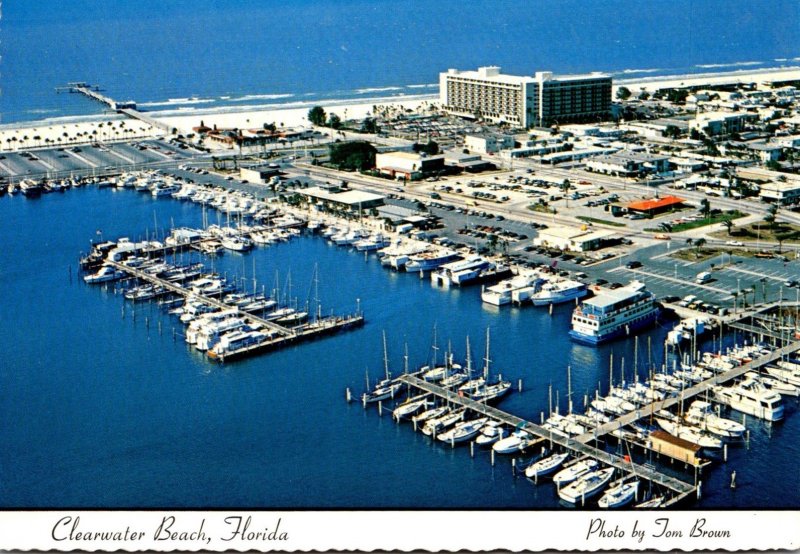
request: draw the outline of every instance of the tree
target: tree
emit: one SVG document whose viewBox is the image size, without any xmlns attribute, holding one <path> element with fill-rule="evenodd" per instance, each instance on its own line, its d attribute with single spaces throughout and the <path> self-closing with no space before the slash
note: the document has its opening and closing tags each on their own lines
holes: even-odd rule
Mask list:
<svg viewBox="0 0 800 554">
<path fill-rule="evenodd" d="M 632 94 L 630 90 L 626 87 L 622 86 L 618 88 L 616 95 L 617 99 L 624 101 L 628 100 L 631 96 Z"/>
<path fill-rule="evenodd" d="M 695 251 L 695 255 L 696 259 L 699 258 L 700 254 L 700 249 L 705 245 L 706 241 L 706 239 L 701 237 L 702 238 L 699 238 L 694 241 Z"/>
<path fill-rule="evenodd" d="M 362 122 L 361 129 L 362 132 L 370 134 L 377 134 L 379 131 L 379 127 L 375 118 L 366 117 Z"/>
<path fill-rule="evenodd" d="M 377 151 L 370 143 L 363 141 L 355 141 L 351 142 L 342 142 L 329 145 L 330 163 L 336 165 L 341 169 L 358 170 L 365 170 L 374 167 L 375 163 L 375 155 Z"/>
<path fill-rule="evenodd" d="M 706 220 L 709 218 L 711 212 L 711 208 L 709 200 L 707 198 L 703 198 L 700 203 L 700 211 Z"/>
<path fill-rule="evenodd" d="M 695 128 L 692 128 L 690 132 L 690 139 L 695 140 L 700 140 L 701 138 L 700 132 Z"/>
<path fill-rule="evenodd" d="M 315 106 L 309 110 L 308 115 L 308 120 L 313 124 L 319 126 L 324 126 L 326 122 L 326 113 L 324 109 L 320 106 Z"/>
<path fill-rule="evenodd" d="M 420 152 L 424 153 L 428 155 L 435 155 L 439 153 L 439 144 L 432 140 L 429 140 L 427 144 L 423 144 L 415 143 L 411 148 L 416 152 Z"/>
<path fill-rule="evenodd" d="M 331 113 L 328 119 L 327 126 L 331 128 L 336 130 L 340 129 L 342 125 L 341 118 L 337 114 Z"/>
<path fill-rule="evenodd" d="M 668 125 L 664 131 L 662 132 L 662 136 L 668 138 L 676 139 L 680 138 L 681 133 L 679 127 L 672 125 Z"/>
<path fill-rule="evenodd" d="M 277 131 L 277 127 L 274 122 L 270 123 L 265 123 L 263 124 L 263 128 L 265 131 L 269 131 L 273 133 Z"/>
<path fill-rule="evenodd" d="M 776 204 L 772 204 L 768 209 L 766 214 L 763 219 L 769 226 L 770 228 L 774 228 L 776 222 L 776 218 L 778 211 L 778 207 Z"/>
<path fill-rule="evenodd" d="M 726 229 L 729 236 L 732 234 L 731 232 L 734 225 L 733 221 L 730 219 L 726 219 L 722 221 L 722 224 Z"/>
</svg>

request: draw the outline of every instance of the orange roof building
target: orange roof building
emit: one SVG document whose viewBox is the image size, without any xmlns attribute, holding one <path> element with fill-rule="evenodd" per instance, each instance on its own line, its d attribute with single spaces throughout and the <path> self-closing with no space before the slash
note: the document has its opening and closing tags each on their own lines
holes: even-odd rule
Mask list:
<svg viewBox="0 0 800 554">
<path fill-rule="evenodd" d="M 633 212 L 645 213 L 651 215 L 664 212 L 682 205 L 685 201 L 685 200 L 675 196 L 667 196 L 660 198 L 656 198 L 633 202 L 629 203 L 627 206 L 628 211 Z"/>
</svg>

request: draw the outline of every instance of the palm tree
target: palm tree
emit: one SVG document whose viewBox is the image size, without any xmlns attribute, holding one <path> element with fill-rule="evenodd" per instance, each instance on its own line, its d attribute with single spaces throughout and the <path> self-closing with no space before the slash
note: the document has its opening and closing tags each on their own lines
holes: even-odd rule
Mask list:
<svg viewBox="0 0 800 554">
<path fill-rule="evenodd" d="M 722 224 L 726 229 L 729 236 L 731 235 L 732 228 L 734 227 L 734 222 L 730 219 L 726 219 L 722 221 Z"/>
<path fill-rule="evenodd" d="M 694 241 L 695 251 L 695 258 L 698 259 L 700 255 L 700 250 L 705 243 L 706 243 L 706 239 L 704 238 L 698 238 L 698 239 Z"/>
</svg>

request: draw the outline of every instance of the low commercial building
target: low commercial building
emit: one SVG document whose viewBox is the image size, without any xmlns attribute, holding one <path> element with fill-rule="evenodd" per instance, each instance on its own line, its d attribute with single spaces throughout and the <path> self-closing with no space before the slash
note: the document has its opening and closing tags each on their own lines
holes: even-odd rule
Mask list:
<svg viewBox="0 0 800 554">
<path fill-rule="evenodd" d="M 585 226 L 579 228 L 564 226 L 557 226 L 540 230 L 537 237 L 533 241 L 535 245 L 569 251 L 575 251 L 579 252 L 595 250 L 601 247 L 610 236 L 614 235 L 614 231 L 600 230 L 592 230 Z"/>
<path fill-rule="evenodd" d="M 656 198 L 632 202 L 627 205 L 627 210 L 630 212 L 643 214 L 648 216 L 652 216 L 678 208 L 683 206 L 685 200 L 675 196 L 666 196 L 661 198 Z"/>
<path fill-rule="evenodd" d="M 458 172 L 462 171 L 470 173 L 478 173 L 484 171 L 492 170 L 496 169 L 496 165 L 489 161 L 483 159 L 479 154 L 465 154 L 462 152 L 450 150 L 444 153 L 445 163 L 448 168 L 454 168 L 454 172 Z"/>
<path fill-rule="evenodd" d="M 636 152 L 621 151 L 611 155 L 597 157 L 587 162 L 586 166 L 588 170 L 603 174 L 627 177 L 635 177 L 650 173 L 660 174 L 668 171 L 670 166 L 668 156 L 658 156 Z"/>
<path fill-rule="evenodd" d="M 758 115 L 744 112 L 708 112 L 698 113 L 695 119 L 689 122 L 689 129 L 704 132 L 713 136 L 718 135 L 724 135 L 743 131 L 747 122 L 757 120 Z"/>
<path fill-rule="evenodd" d="M 760 185 L 759 197 L 763 200 L 769 202 L 773 202 L 786 205 L 800 202 L 800 182 L 796 180 L 788 180 L 785 182 L 768 182 Z"/>
<path fill-rule="evenodd" d="M 444 155 L 436 155 L 430 156 L 420 153 L 397 151 L 377 153 L 375 162 L 376 168 L 381 174 L 389 176 L 393 178 L 404 180 L 417 180 L 430 175 L 435 175 L 444 170 Z"/>
<path fill-rule="evenodd" d="M 279 176 L 280 172 L 277 168 L 271 168 L 267 166 L 255 166 L 253 167 L 241 167 L 239 171 L 241 180 L 251 183 L 262 184 L 266 183 L 273 178 Z"/>
<path fill-rule="evenodd" d="M 303 189 L 298 189 L 297 192 L 306 197 L 309 202 L 321 207 L 337 209 L 342 209 L 354 212 L 376 208 L 384 204 L 385 197 L 378 194 L 357 190 L 345 189 L 338 186 L 319 186 Z"/>
<path fill-rule="evenodd" d="M 486 134 L 484 135 L 466 135 L 464 141 L 464 147 L 470 151 L 486 154 L 492 154 L 504 150 L 513 148 L 515 144 L 514 136 L 510 135 L 494 134 Z"/>
</svg>

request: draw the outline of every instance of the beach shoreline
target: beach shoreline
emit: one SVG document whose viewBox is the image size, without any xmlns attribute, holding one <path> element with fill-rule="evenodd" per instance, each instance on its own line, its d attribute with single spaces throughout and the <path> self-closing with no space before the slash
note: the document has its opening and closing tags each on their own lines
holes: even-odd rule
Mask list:
<svg viewBox="0 0 800 554">
<path fill-rule="evenodd" d="M 223 128 L 260 128 L 265 124 L 273 123 L 279 127 L 306 128 L 312 126 L 307 118 L 309 109 L 320 105 L 327 114 L 335 113 L 343 120 L 359 120 L 385 112 L 407 111 L 425 113 L 438 103 L 438 93 L 414 95 L 396 95 L 383 97 L 296 101 L 261 105 L 235 106 L 219 106 L 203 108 L 155 110 L 142 112 L 183 134 L 191 134 L 192 128 L 202 125 Z M 125 140 L 124 134 L 103 134 L 102 128 L 112 126 L 118 129 L 121 121 L 126 121 L 127 127 L 137 129 L 137 133 L 127 133 L 129 137 L 144 138 L 160 135 L 164 132 L 118 114 L 93 114 L 78 116 L 64 116 L 0 126 L 0 150 L 10 151 L 41 146 L 67 144 L 64 131 L 73 136 L 81 135 L 85 140 L 73 140 L 68 143 L 87 142 L 98 136 L 100 140 Z M 635 91 L 652 91 L 661 88 L 707 85 L 711 87 L 727 83 L 772 80 L 779 81 L 800 80 L 800 65 L 773 68 L 743 69 L 728 71 L 678 75 L 657 75 L 615 80 L 613 94 L 623 86 Z M 24 146 L 20 140 L 24 135 L 29 137 Z M 41 137 L 38 141 L 33 142 L 33 136 Z M 8 142 L 15 137 L 16 141 Z"/>
</svg>

